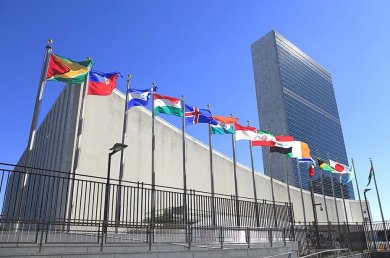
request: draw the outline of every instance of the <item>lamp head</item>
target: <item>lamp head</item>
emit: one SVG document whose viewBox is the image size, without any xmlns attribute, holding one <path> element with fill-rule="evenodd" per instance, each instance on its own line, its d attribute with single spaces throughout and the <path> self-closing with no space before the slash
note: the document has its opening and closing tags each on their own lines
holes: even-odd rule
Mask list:
<svg viewBox="0 0 390 258">
<path fill-rule="evenodd" d="M 365 193 L 371 190 L 371 188 L 366 188 L 365 190 L 364 188 L 364 193 Z"/>
<path fill-rule="evenodd" d="M 127 145 L 120 143 L 115 143 L 113 147 L 108 150 L 111 150 L 112 152 L 112 154 L 117 152 L 120 151 L 121 151 L 127 147 L 129 145 Z"/>
</svg>

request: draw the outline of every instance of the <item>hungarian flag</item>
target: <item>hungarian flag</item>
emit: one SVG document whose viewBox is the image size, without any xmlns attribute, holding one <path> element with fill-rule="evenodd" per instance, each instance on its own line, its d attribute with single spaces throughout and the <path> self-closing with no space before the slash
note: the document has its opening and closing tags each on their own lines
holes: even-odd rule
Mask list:
<svg viewBox="0 0 390 258">
<path fill-rule="evenodd" d="M 335 171 L 336 172 L 340 174 L 345 174 L 350 173 L 350 171 L 349 167 L 345 165 L 332 160 L 329 160 L 329 164 Z"/>
<path fill-rule="evenodd" d="M 211 130 L 212 134 L 223 135 L 230 134 L 234 134 L 235 132 L 232 123 L 236 123 L 238 120 L 238 118 L 230 117 L 217 116 L 213 116 L 214 120 L 215 120 L 219 123 L 216 125 L 211 124 Z"/>
<path fill-rule="evenodd" d="M 119 75 L 119 73 L 115 72 L 110 73 L 106 73 L 94 71 L 89 72 L 88 91 L 88 95 L 94 95 L 107 96 L 111 94 L 112 92 L 116 87 L 116 81 Z"/>
<path fill-rule="evenodd" d="M 249 141 L 255 140 L 255 139 L 257 135 L 257 129 L 254 127 L 248 126 L 244 126 L 240 125 L 237 123 L 235 123 L 234 126 L 235 133 L 235 137 L 236 141 L 243 140 L 251 140 Z"/>
<path fill-rule="evenodd" d="M 87 60 L 80 62 L 74 61 L 70 59 L 59 56 L 54 54 L 50 54 L 46 80 L 50 80 L 61 81 L 66 82 L 72 84 L 79 84 L 84 82 L 86 78 L 87 73 L 91 70 L 93 64 L 92 60 Z"/>
<path fill-rule="evenodd" d="M 367 185 L 368 187 L 374 174 L 374 168 L 372 164 L 371 163 L 371 167 L 369 172 L 368 183 Z"/>
<path fill-rule="evenodd" d="M 255 140 L 252 140 L 251 143 L 252 146 L 274 146 L 276 141 L 276 140 L 275 136 L 267 132 L 260 130 L 258 130 L 257 133 Z"/>
<path fill-rule="evenodd" d="M 334 168 L 333 168 L 328 164 L 322 160 L 318 158 L 317 160 L 319 168 L 323 170 L 324 171 L 331 172 L 335 172 Z"/>
<path fill-rule="evenodd" d="M 179 99 L 167 96 L 160 95 L 156 93 L 155 93 L 153 99 L 154 97 L 154 109 L 155 115 L 157 115 L 161 113 L 165 114 L 178 116 L 181 117 L 183 116 L 183 112 L 181 102 Z"/>
<path fill-rule="evenodd" d="M 312 177 L 315 175 L 314 165 L 313 167 L 313 165 L 309 165 L 308 168 L 309 176 Z"/>
</svg>

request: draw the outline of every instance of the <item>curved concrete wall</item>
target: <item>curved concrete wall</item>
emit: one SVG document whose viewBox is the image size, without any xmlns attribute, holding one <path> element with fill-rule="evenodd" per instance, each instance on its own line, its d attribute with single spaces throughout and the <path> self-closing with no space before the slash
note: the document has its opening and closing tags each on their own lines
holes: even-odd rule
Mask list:
<svg viewBox="0 0 390 258">
<path fill-rule="evenodd" d="M 123 112 L 125 96 L 116 90 L 110 97 L 88 96 L 86 100 L 84 124 L 80 146 L 80 161 L 78 169 L 79 173 L 105 177 L 107 172 L 107 165 L 108 149 L 116 142 L 121 142 L 123 119 Z M 123 180 L 151 183 L 151 128 L 152 120 L 150 111 L 144 108 L 135 107 L 129 110 L 128 121 L 128 132 L 126 142 L 129 146 L 125 152 L 126 164 Z M 156 145 L 155 160 L 156 184 L 161 185 L 182 188 L 183 184 L 182 169 L 182 151 L 181 130 L 173 126 L 161 118 L 156 117 Z M 186 138 L 187 160 L 187 181 L 188 189 L 193 189 L 210 192 L 209 151 L 208 146 L 187 134 Z M 234 194 L 233 163 L 231 159 L 218 152 L 214 151 L 213 156 L 214 170 L 215 184 L 215 193 Z M 251 169 L 238 163 L 237 168 L 237 175 L 239 183 L 239 195 L 245 197 L 253 197 Z M 256 179 L 258 198 L 271 200 L 270 178 L 256 171 Z M 291 196 L 294 207 L 295 220 L 303 222 L 303 210 L 301 202 L 300 188 L 291 187 Z M 361 222 L 362 218 L 358 200 L 345 200 L 347 209 L 348 221 L 353 222 Z M 286 183 L 274 180 L 275 197 L 277 201 L 288 202 Z M 313 221 L 313 213 L 310 192 L 303 190 L 307 221 Z M 315 194 L 315 202 L 323 204 L 324 212 L 317 207 L 319 222 L 326 222 L 325 206 L 322 195 Z M 337 222 L 334 200 L 330 197 L 326 197 L 330 221 Z M 112 165 L 112 178 L 118 179 L 120 155 L 113 156 Z M 337 205 L 341 223 L 345 220 L 344 209 L 342 200 L 337 199 Z"/>
</svg>

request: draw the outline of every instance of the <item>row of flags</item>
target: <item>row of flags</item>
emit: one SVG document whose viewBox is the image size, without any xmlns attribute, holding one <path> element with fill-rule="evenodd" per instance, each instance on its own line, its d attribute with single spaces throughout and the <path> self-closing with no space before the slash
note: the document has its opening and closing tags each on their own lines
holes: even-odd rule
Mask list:
<svg viewBox="0 0 390 258">
<path fill-rule="evenodd" d="M 148 89 L 138 89 L 130 88 L 128 94 L 127 110 L 136 106 L 147 106 L 150 98 L 153 94 L 154 109 L 155 115 L 164 114 L 181 117 L 185 116 L 186 125 L 202 123 L 207 123 L 211 125 L 211 133 L 217 135 L 235 134 L 235 141 L 246 140 L 250 141 L 252 146 L 269 147 L 271 152 L 284 154 L 288 157 L 297 159 L 299 163 L 307 163 L 310 177 L 315 175 L 314 168 L 315 162 L 311 156 L 309 146 L 304 142 L 295 140 L 293 136 L 278 135 L 274 135 L 264 130 L 260 130 L 251 126 L 244 126 L 237 123 L 239 119 L 234 117 L 214 116 L 209 109 L 203 109 L 191 106 L 186 104 L 183 109 L 181 100 L 173 97 L 161 95 L 156 93 L 158 87 L 154 86 Z M 72 84 L 84 83 L 88 77 L 88 95 L 95 95 L 106 96 L 110 95 L 117 85 L 117 78 L 122 75 L 118 72 L 106 73 L 92 70 L 93 65 L 93 61 L 89 59 L 79 62 L 51 53 L 50 55 L 46 79 L 65 82 Z M 319 158 L 317 160 L 319 168 L 327 172 L 342 174 L 348 174 L 348 183 L 354 178 L 354 171 L 348 166 L 332 160 L 327 163 Z M 371 166 L 368 185 L 370 184 L 373 170 Z"/>
<path fill-rule="evenodd" d="M 184 192 L 182 205 L 186 206 L 186 182 L 185 149 L 185 128 L 184 124 L 189 125 L 204 123 L 209 124 L 210 154 L 211 152 L 211 134 L 218 135 L 232 135 L 234 168 L 237 223 L 240 227 L 237 182 L 235 164 L 235 154 L 234 141 L 246 140 L 250 142 L 251 149 L 256 146 L 269 147 L 269 151 L 283 154 L 290 158 L 296 159 L 298 163 L 307 163 L 310 182 L 315 173 L 314 167 L 316 162 L 312 158 L 308 144 L 304 142 L 295 140 L 293 136 L 279 135 L 274 135 L 266 130 L 260 130 L 251 126 L 245 126 L 238 124 L 238 118 L 213 115 L 209 109 L 204 109 L 184 104 L 184 99 L 161 95 L 156 93 L 157 89 L 153 84 L 151 88 L 141 90 L 131 88 L 128 80 L 126 95 L 126 104 L 122 144 L 124 140 L 127 117 L 126 112 L 130 109 L 137 106 L 147 106 L 152 96 L 153 102 L 153 111 L 152 137 L 154 137 L 154 115 L 164 114 L 182 117 L 183 125 L 183 185 Z M 93 61 L 89 59 L 79 62 L 53 54 L 50 46 L 53 42 L 49 41 L 45 58 L 46 78 L 42 77 L 35 106 L 29 141 L 29 149 L 32 149 L 37 122 L 37 117 L 43 89 L 43 80 L 52 80 L 66 82 L 70 84 L 79 84 L 84 83 L 83 102 L 85 101 L 85 94 L 107 96 L 111 94 L 116 87 L 118 77 L 122 75 L 118 72 L 103 73 L 92 69 Z M 354 178 L 354 171 L 346 165 L 329 159 L 328 163 L 317 157 L 318 169 L 332 173 L 340 174 L 340 185 L 342 174 L 348 174 L 348 183 Z M 384 224 L 384 219 L 379 197 L 372 161 L 371 165 L 367 187 L 370 183 L 373 176 L 383 221 Z M 155 195 L 154 189 L 155 185 L 154 156 L 154 151 L 152 157 L 152 196 Z M 153 201 L 151 211 L 151 224 L 154 225 L 155 204 Z M 254 199 L 257 203 L 255 180 L 253 176 Z M 275 203 L 272 179 L 271 175 L 271 186 L 273 202 Z M 26 161 L 28 167 L 31 156 L 28 151 Z M 211 182 L 212 196 L 214 196 L 213 178 Z M 276 212 L 274 205 L 275 227 L 277 227 Z M 120 173 L 123 171 L 124 161 L 122 159 Z M 212 161 L 210 163 L 212 179 Z M 362 205 L 361 207 L 362 217 L 364 217 Z M 185 222 L 188 215 L 184 214 Z M 349 222 L 345 213 L 347 224 Z M 254 176 L 253 160 L 252 169 Z M 302 205 L 304 210 L 303 196 Z M 337 206 L 335 201 L 336 213 Z M 357 178 L 355 177 L 357 187 Z M 289 183 L 287 187 L 289 192 Z M 388 240 L 386 233 L 386 241 Z"/>
</svg>

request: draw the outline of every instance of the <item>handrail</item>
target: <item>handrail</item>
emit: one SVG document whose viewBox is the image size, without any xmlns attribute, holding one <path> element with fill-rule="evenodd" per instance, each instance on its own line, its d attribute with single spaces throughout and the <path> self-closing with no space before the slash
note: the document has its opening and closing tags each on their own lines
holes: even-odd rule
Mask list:
<svg viewBox="0 0 390 258">
<path fill-rule="evenodd" d="M 264 258 L 270 258 L 282 256 L 287 255 L 287 254 L 291 256 L 288 257 L 292 256 L 290 255 L 294 253 L 292 252 L 286 252 L 288 253 L 276 254 L 278 255 L 268 256 Z"/>
<path fill-rule="evenodd" d="M 362 253 L 348 254 L 344 256 L 340 256 L 339 258 L 348 257 L 361 256 L 363 254 L 368 254 L 371 252 L 364 252 Z"/>
<path fill-rule="evenodd" d="M 345 250 L 349 251 L 349 249 L 347 248 L 343 248 L 345 249 L 331 249 L 325 250 L 318 252 L 308 255 L 304 256 L 301 256 L 301 258 L 305 258 L 315 256 L 322 253 L 332 252 L 341 251 L 345 251 Z"/>
</svg>

